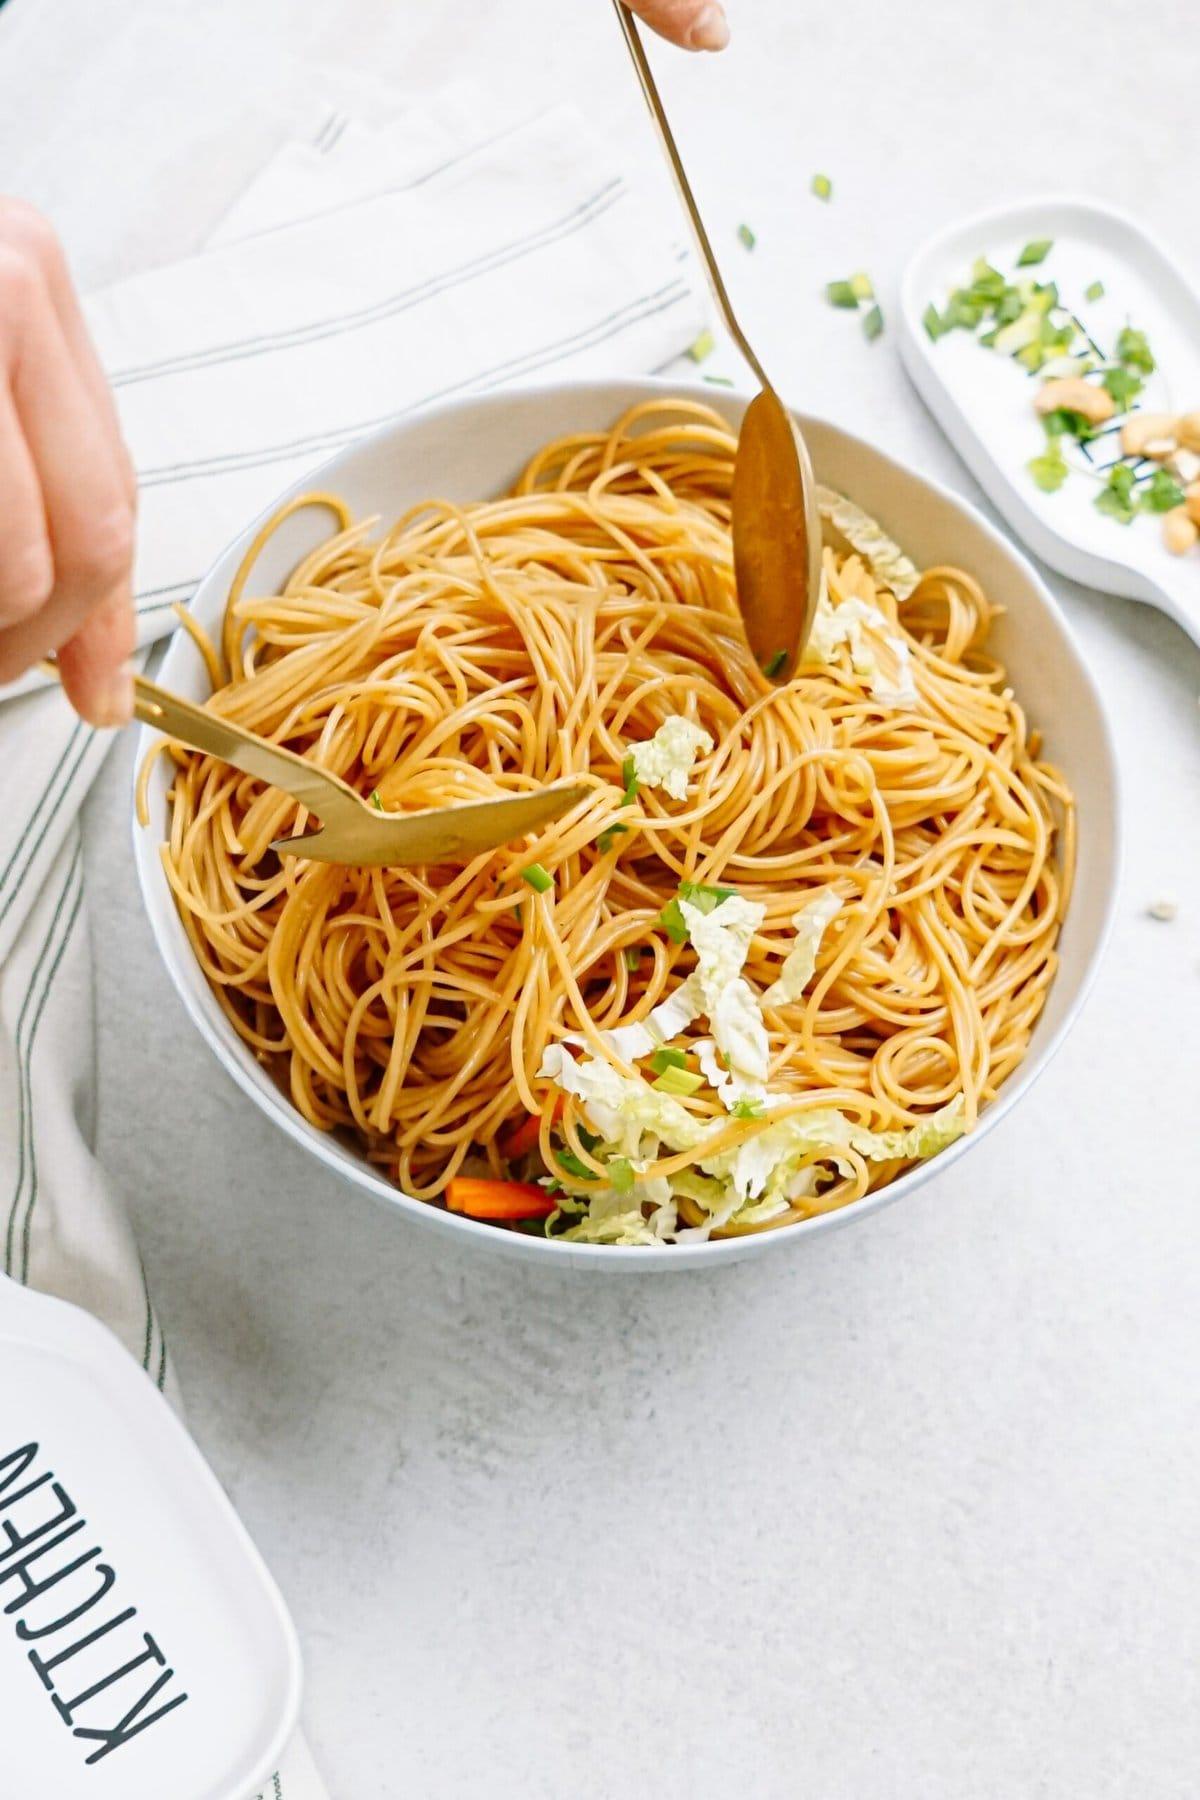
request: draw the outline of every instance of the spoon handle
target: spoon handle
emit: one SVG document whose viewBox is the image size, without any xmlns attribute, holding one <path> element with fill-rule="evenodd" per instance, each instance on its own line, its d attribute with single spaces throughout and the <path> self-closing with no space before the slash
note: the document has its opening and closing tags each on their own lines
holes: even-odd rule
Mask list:
<svg viewBox="0 0 1200 1800">
<path fill-rule="evenodd" d="M 701 255 L 715 299 L 729 333 L 763 388 L 771 385 L 737 320 L 666 115 L 635 20 L 622 0 L 612 0 L 647 103 L 655 123 Z"/>
</svg>

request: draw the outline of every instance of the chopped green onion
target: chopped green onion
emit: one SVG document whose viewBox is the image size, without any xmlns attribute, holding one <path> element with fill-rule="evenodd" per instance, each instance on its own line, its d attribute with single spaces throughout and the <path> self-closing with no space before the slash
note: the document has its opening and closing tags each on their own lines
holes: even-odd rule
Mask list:
<svg viewBox="0 0 1200 1800">
<path fill-rule="evenodd" d="M 554 1154 L 556 1161 L 565 1172 L 582 1181 L 594 1181 L 598 1179 L 596 1173 L 590 1168 L 573 1152 L 567 1149 L 555 1148 Z"/>
<path fill-rule="evenodd" d="M 1140 376 L 1125 368 L 1115 367 L 1105 370 L 1101 377 L 1101 384 L 1111 397 L 1120 411 L 1128 410 L 1132 402 L 1144 389 L 1144 383 Z"/>
<path fill-rule="evenodd" d="M 1009 286 L 995 305 L 995 314 L 998 325 L 1002 325 L 1014 322 L 1024 310 L 1024 301 L 1018 289 Z"/>
<path fill-rule="evenodd" d="M 875 341 L 882 333 L 884 329 L 884 318 L 880 308 L 877 304 L 872 306 L 863 319 L 863 332 L 869 342 Z"/>
<path fill-rule="evenodd" d="M 810 186 L 812 194 L 823 201 L 829 201 L 832 196 L 832 181 L 826 174 L 818 173 L 813 175 Z"/>
<path fill-rule="evenodd" d="M 945 332 L 946 328 L 936 307 L 930 302 L 922 316 L 922 323 L 927 334 L 932 342 L 936 342 Z"/>
<path fill-rule="evenodd" d="M 1185 503 L 1186 496 L 1183 487 L 1166 468 L 1157 468 L 1150 480 L 1142 489 L 1139 502 L 1143 510 L 1158 513 L 1168 512 Z"/>
<path fill-rule="evenodd" d="M 715 348 L 715 339 L 711 331 L 705 330 L 692 344 L 688 349 L 687 354 L 694 362 L 699 363 L 707 359 L 712 353 Z"/>
<path fill-rule="evenodd" d="M 734 382 L 730 378 L 723 376 L 709 374 L 705 374 L 702 379 L 707 383 L 723 387 L 730 388 L 734 387 Z"/>
<path fill-rule="evenodd" d="M 1145 374 L 1153 373 L 1156 366 L 1155 360 L 1150 350 L 1146 334 L 1127 326 L 1120 331 L 1117 338 L 1116 351 L 1117 358 L 1120 362 Z"/>
<path fill-rule="evenodd" d="M 686 1097 L 693 1094 L 704 1085 L 704 1078 L 701 1074 L 683 1069 L 671 1067 L 665 1070 L 651 1085 L 655 1090 L 678 1097 Z"/>
<path fill-rule="evenodd" d="M 536 1218 L 534 1219 L 526 1219 L 512 1222 L 515 1229 L 524 1234 L 528 1235 L 549 1236 L 548 1228 L 549 1218 Z"/>
<path fill-rule="evenodd" d="M 665 1046 L 654 1052 L 650 1059 L 650 1066 L 656 1075 L 661 1075 L 669 1068 L 687 1068 L 686 1054 L 681 1050 L 669 1046 Z"/>
<path fill-rule="evenodd" d="M 982 320 L 986 307 L 986 303 L 971 295 L 968 290 L 958 289 L 951 294 L 941 321 L 944 331 L 959 328 L 974 330 Z"/>
<path fill-rule="evenodd" d="M 1021 251 L 1017 259 L 1017 267 L 1023 267 L 1037 265 L 1044 261 L 1054 243 L 1054 239 L 1041 239 L 1028 242 Z"/>
<path fill-rule="evenodd" d="M 614 1157 L 606 1164 L 606 1171 L 610 1184 L 616 1192 L 623 1194 L 629 1193 L 634 1185 L 634 1171 L 629 1160 L 623 1157 Z"/>
<path fill-rule="evenodd" d="M 730 1109 L 732 1116 L 741 1119 L 748 1119 L 761 1117 L 765 1109 L 761 1101 L 744 1098 L 736 1099 Z"/>
<path fill-rule="evenodd" d="M 738 225 L 737 235 L 740 242 L 749 250 L 754 250 L 756 243 L 756 235 L 746 223 Z"/>
<path fill-rule="evenodd" d="M 727 899 L 734 897 L 736 890 L 732 888 L 710 886 L 685 881 L 680 884 L 679 896 L 671 900 L 659 915 L 659 922 L 673 941 L 679 945 L 687 941 L 688 929 L 679 904 L 680 899 L 687 901 L 705 914 L 710 913 Z"/>
<path fill-rule="evenodd" d="M 680 945 L 687 941 L 688 929 L 677 898 L 673 898 L 662 911 L 659 916 L 659 922 L 673 942 Z"/>
<path fill-rule="evenodd" d="M 850 277 L 849 285 L 857 300 L 866 300 L 874 298 L 874 289 L 870 278 L 864 271 L 857 271 Z"/>
<path fill-rule="evenodd" d="M 597 847 L 602 854 L 606 854 L 612 847 L 615 840 L 618 836 L 628 834 L 629 827 L 622 824 L 614 824 L 600 833 L 596 841 Z"/>
<path fill-rule="evenodd" d="M 1125 525 L 1131 524 L 1137 510 L 1136 480 L 1132 466 L 1124 463 L 1118 463 L 1110 470 L 1107 485 L 1095 496 L 1094 504 L 1099 511 Z"/>
<path fill-rule="evenodd" d="M 1007 290 L 1008 285 L 1002 273 L 991 265 L 983 258 L 978 258 L 972 268 L 972 278 L 970 291 L 979 298 L 995 304 Z"/>
<path fill-rule="evenodd" d="M 1104 296 L 1105 291 L 1103 283 L 1098 279 L 1089 284 L 1085 290 L 1085 298 L 1090 302 L 1096 302 Z"/>
<path fill-rule="evenodd" d="M 638 970 L 643 952 L 641 948 L 634 946 L 630 946 L 623 949 L 623 959 L 627 970 L 632 973 Z"/>
<path fill-rule="evenodd" d="M 384 810 L 378 789 L 376 788 L 371 793 L 369 797 L 371 805 L 377 810 L 381 812 Z"/>
<path fill-rule="evenodd" d="M 639 786 L 634 756 L 630 755 L 623 760 L 621 770 L 621 776 L 624 787 L 623 805 L 629 805 L 634 803 L 638 796 Z"/>
<path fill-rule="evenodd" d="M 763 666 L 763 672 L 769 678 L 776 676 L 786 665 L 788 658 L 787 650 L 781 649 L 775 652 Z"/>
<path fill-rule="evenodd" d="M 848 309 L 856 309 L 858 305 L 858 297 L 849 280 L 831 281 L 825 288 L 825 297 L 832 306 Z"/>
<path fill-rule="evenodd" d="M 1055 439 L 1044 454 L 1029 461 L 1027 467 L 1036 484 L 1043 492 L 1052 493 L 1061 488 L 1069 473 L 1068 466 L 1062 454 L 1059 440 Z"/>
<path fill-rule="evenodd" d="M 520 872 L 521 879 L 525 882 L 539 894 L 549 891 L 553 886 L 553 878 L 542 864 L 534 863 L 523 868 Z"/>
</svg>

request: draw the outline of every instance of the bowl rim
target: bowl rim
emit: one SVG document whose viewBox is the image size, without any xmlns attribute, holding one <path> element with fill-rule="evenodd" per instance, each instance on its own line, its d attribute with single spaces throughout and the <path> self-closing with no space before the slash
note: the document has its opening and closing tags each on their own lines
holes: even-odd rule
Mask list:
<svg viewBox="0 0 1200 1800">
<path fill-rule="evenodd" d="M 1090 996 L 1113 930 L 1123 862 L 1123 802 L 1112 727 L 1103 698 L 1065 613 L 1029 556 L 991 523 L 971 500 L 833 421 L 791 407 L 802 427 L 831 432 L 852 452 L 863 452 L 906 481 L 916 481 L 942 506 L 958 513 L 1000 553 L 1015 563 L 1055 626 L 1094 708 L 1111 802 L 1107 826 L 1112 874 L 1093 945 L 1058 1026 L 1027 1057 L 982 1112 L 974 1129 L 937 1155 L 858 1200 L 777 1231 L 696 1243 L 637 1247 L 557 1241 L 498 1230 L 405 1193 L 363 1163 L 347 1161 L 340 1140 L 311 1126 L 280 1091 L 264 1095 L 240 1060 L 241 1043 L 223 1019 L 219 1036 L 185 977 L 157 916 L 158 885 L 164 885 L 157 833 L 140 827 L 134 804 L 132 824 L 139 891 L 158 953 L 191 1021 L 217 1060 L 255 1107 L 346 1184 L 429 1229 L 451 1233 L 462 1243 L 563 1269 L 585 1265 L 614 1271 L 683 1270 L 740 1260 L 779 1244 L 797 1244 L 866 1218 L 910 1195 L 934 1174 L 944 1175 L 1012 1110 L 1054 1060 Z M 309 488 L 327 486 L 344 463 L 404 435 L 424 421 L 494 407 L 507 401 L 578 394 L 582 405 L 604 400 L 617 410 L 659 396 L 697 401 L 719 410 L 723 401 L 745 406 L 753 396 L 740 386 L 714 391 L 696 381 L 614 374 L 475 392 L 413 410 L 344 445 L 281 492 L 216 554 L 187 602 L 190 611 L 235 549 L 242 549 L 284 500 Z M 135 772 L 159 734 L 143 725 L 136 741 Z"/>
</svg>

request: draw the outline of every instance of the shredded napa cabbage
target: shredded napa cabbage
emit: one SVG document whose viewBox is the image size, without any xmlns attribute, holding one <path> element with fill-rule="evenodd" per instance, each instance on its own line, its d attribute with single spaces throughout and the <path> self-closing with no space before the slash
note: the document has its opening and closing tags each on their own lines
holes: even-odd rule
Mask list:
<svg viewBox="0 0 1200 1800">
<path fill-rule="evenodd" d="M 849 499 L 833 490 L 819 486 L 817 490 L 818 507 L 822 518 L 833 525 L 855 552 L 861 555 L 874 575 L 901 600 L 908 598 L 920 581 L 920 573 L 915 564 L 873 518 Z"/>
<path fill-rule="evenodd" d="M 713 1039 L 725 1062 L 719 1081 L 707 1076 L 728 1106 L 739 1098 L 762 1095 L 769 1063 L 768 1038 L 758 997 L 742 973 L 752 937 L 765 916 L 765 907 L 735 894 L 707 913 L 683 898 L 679 903 L 698 962 L 694 976 Z"/>
<path fill-rule="evenodd" d="M 704 728 L 680 715 L 673 715 L 664 721 L 651 738 L 630 747 L 630 756 L 640 785 L 663 788 L 675 800 L 686 799 L 688 779 L 698 754 L 708 754 L 713 748 L 714 740 Z"/>
<path fill-rule="evenodd" d="M 916 705 L 918 697 L 913 678 L 910 647 L 881 609 L 853 595 L 834 603 L 826 585 L 819 601 L 805 655 L 806 662 L 831 663 L 839 646 L 848 645 L 853 670 L 868 681 L 872 697 L 883 705 L 896 707 Z M 887 649 L 887 659 L 881 658 L 880 645 Z"/>
<path fill-rule="evenodd" d="M 817 956 L 825 930 L 842 905 L 840 898 L 830 889 L 816 896 L 792 916 L 792 924 L 796 934 L 794 945 L 786 958 L 779 976 L 763 995 L 764 1004 L 781 1005 L 799 1000 L 815 970 Z"/>
</svg>

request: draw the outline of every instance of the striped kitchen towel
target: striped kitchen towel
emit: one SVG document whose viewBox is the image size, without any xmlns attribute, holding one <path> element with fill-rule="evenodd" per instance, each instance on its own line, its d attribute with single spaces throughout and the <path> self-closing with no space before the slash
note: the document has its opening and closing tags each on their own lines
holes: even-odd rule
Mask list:
<svg viewBox="0 0 1200 1800">
<path fill-rule="evenodd" d="M 478 101 L 459 95 L 385 128 L 367 129 L 334 112 L 322 118 L 310 142 L 285 148 L 225 218 L 204 254 L 138 275 L 91 297 L 86 308 L 139 474 L 139 549 L 135 584 L 142 646 L 166 635 L 210 560 L 286 484 L 362 433 L 443 397 L 547 374 L 576 376 L 663 367 L 699 336 L 706 316 L 670 211 L 627 176 L 614 146 L 601 143 L 566 106 L 527 121 L 490 117 Z M 177 1399 L 165 1344 L 126 1219 L 92 1155 L 95 1092 L 90 962 L 78 814 L 111 740 L 79 723 L 58 691 L 33 678 L 0 697 L 0 1222 L 5 1270 L 18 1279 L 85 1305 L 110 1324 L 160 1387 Z M 308 1800 L 324 1790 L 299 1742 L 268 1794 Z"/>
</svg>

